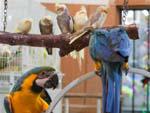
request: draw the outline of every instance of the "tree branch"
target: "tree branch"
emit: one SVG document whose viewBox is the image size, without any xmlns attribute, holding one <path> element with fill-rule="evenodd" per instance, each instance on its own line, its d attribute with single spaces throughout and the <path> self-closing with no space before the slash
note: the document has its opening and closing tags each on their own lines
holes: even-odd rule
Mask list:
<svg viewBox="0 0 150 113">
<path fill-rule="evenodd" d="M 70 53 L 71 51 L 76 50 L 78 51 L 88 46 L 89 42 L 89 35 L 90 33 L 85 34 L 84 36 L 75 42 L 70 45 L 69 42 L 70 41 L 69 37 L 73 35 L 72 34 L 68 34 L 52 35 L 42 35 L 32 34 L 26 35 L 14 33 L 4 32 L 0 32 L 0 43 L 12 45 L 22 45 L 38 47 L 45 47 L 56 48 L 60 48 L 60 52 L 59 53 L 61 57 L 66 55 Z M 130 38 L 134 40 L 134 39 L 138 39 L 138 30 L 136 26 L 137 25 L 128 25 L 130 26 L 125 26 L 125 28 Z M 106 27 L 104 28 L 110 29 L 119 26 L 115 26 L 113 27 Z"/>
</svg>

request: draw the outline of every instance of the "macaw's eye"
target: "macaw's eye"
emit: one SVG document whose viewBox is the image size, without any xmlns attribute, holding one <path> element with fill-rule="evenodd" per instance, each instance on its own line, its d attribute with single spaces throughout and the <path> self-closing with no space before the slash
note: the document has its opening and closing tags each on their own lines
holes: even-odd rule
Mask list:
<svg viewBox="0 0 150 113">
<path fill-rule="evenodd" d="M 38 75 L 39 80 L 40 79 L 41 79 L 49 77 L 53 75 L 55 73 L 52 71 L 44 71 L 42 72 Z"/>
<path fill-rule="evenodd" d="M 45 75 L 47 74 L 46 71 L 44 71 L 40 73 L 39 72 L 38 77 L 40 79 L 48 77 Z"/>
<path fill-rule="evenodd" d="M 44 71 L 40 73 L 42 74 L 40 75 L 45 75 L 47 73 Z"/>
<path fill-rule="evenodd" d="M 49 74 L 45 74 L 45 77 L 49 77 L 50 75 Z"/>
</svg>

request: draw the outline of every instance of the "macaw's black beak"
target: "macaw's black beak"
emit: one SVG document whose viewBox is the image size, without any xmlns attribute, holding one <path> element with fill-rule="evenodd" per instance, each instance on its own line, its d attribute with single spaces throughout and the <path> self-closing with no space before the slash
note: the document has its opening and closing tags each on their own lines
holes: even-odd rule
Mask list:
<svg viewBox="0 0 150 113">
<path fill-rule="evenodd" d="M 46 88 L 51 88 L 55 89 L 58 85 L 58 80 L 59 82 L 58 75 L 56 72 L 47 72 L 39 74 L 37 79 L 36 80 L 36 84 L 41 87 Z"/>
<path fill-rule="evenodd" d="M 57 87 L 58 83 L 58 77 L 57 73 L 53 73 L 45 83 L 44 86 L 44 88 L 51 88 L 55 89 Z"/>
</svg>

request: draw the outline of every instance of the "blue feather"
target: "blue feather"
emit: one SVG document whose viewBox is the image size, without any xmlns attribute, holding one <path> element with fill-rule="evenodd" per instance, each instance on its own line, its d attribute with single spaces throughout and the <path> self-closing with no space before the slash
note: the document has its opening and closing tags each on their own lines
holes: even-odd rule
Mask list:
<svg viewBox="0 0 150 113">
<path fill-rule="evenodd" d="M 125 57 L 129 56 L 130 52 L 130 43 L 129 38 L 124 28 L 116 28 L 108 30 L 106 29 L 98 29 L 94 31 L 93 32 L 90 39 L 89 45 L 89 49 L 91 56 L 93 59 L 94 60 L 98 60 L 100 59 L 105 61 L 114 62 L 124 62 L 125 58 Z M 121 56 L 117 53 L 119 52 L 121 55 Z"/>
<path fill-rule="evenodd" d="M 130 43 L 129 38 L 124 28 L 120 27 L 121 28 L 105 29 L 98 29 L 92 32 L 89 44 L 89 48 L 90 54 L 94 61 L 101 61 L 102 65 L 102 69 L 98 70 L 100 74 L 102 79 L 103 89 L 103 112 L 106 113 L 106 112 L 113 113 L 119 113 L 120 107 L 120 92 L 122 75 L 121 71 L 121 67 L 123 62 L 126 62 L 126 57 L 127 59 L 130 53 Z"/>
</svg>

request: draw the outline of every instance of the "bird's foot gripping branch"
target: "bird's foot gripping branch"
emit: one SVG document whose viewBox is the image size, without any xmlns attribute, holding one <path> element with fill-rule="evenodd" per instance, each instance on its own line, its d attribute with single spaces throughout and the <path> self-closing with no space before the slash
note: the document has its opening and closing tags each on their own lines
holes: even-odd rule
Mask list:
<svg viewBox="0 0 150 113">
<path fill-rule="evenodd" d="M 89 32 L 86 28 L 87 32 L 84 31 L 86 30 L 79 31 L 79 33 L 76 32 L 75 34 L 69 34 L 51 35 L 43 35 L 31 34 L 25 35 L 17 33 L 1 32 L 0 33 L 0 43 L 12 45 L 22 45 L 38 47 L 56 48 L 60 48 L 60 52 L 59 53 L 61 57 L 62 57 L 68 54 L 72 51 L 77 50 L 75 51 L 79 51 L 84 48 L 88 46 L 89 44 L 90 35 L 93 30 L 95 30 L 96 29 L 91 30 L 90 28 Z M 136 25 L 134 24 L 126 26 L 117 26 L 101 28 L 102 29 L 113 29 L 117 27 L 123 27 L 125 28 L 128 35 L 129 35 L 130 39 L 135 40 L 139 38 L 138 35 L 138 29 Z M 70 44 L 70 41 L 76 38 L 77 36 L 78 37 L 74 42 Z M 72 37 L 74 37 L 73 38 L 69 38 Z M 84 32 L 86 33 L 83 33 Z"/>
</svg>

